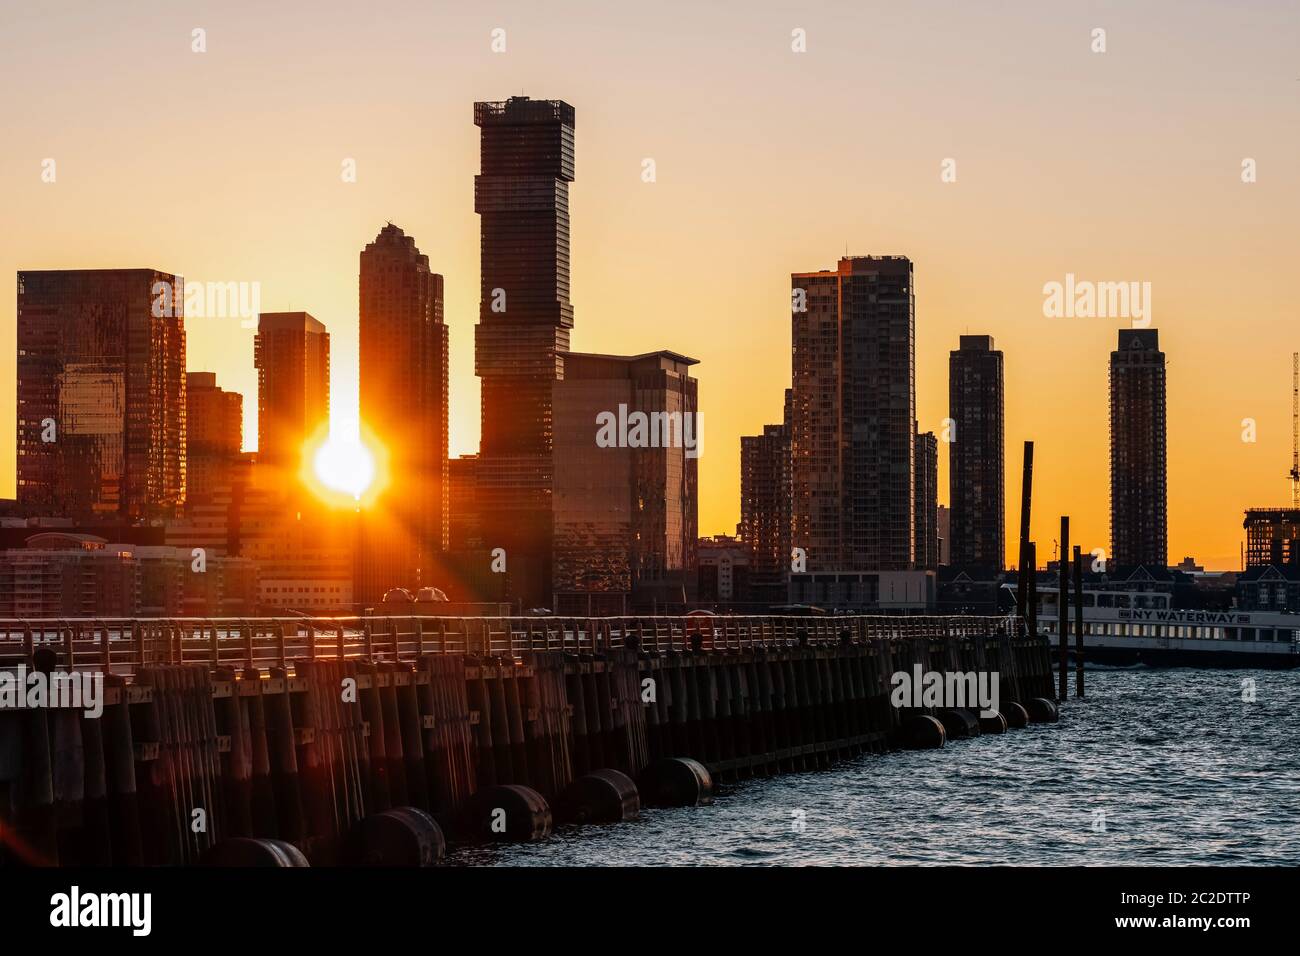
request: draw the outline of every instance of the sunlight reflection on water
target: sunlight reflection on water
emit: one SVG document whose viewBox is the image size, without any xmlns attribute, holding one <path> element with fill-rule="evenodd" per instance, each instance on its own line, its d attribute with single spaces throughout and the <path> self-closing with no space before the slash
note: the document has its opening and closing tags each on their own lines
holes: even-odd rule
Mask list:
<svg viewBox="0 0 1300 956">
<path fill-rule="evenodd" d="M 1203 864 L 1300 864 L 1300 743 L 1295 734 L 1300 704 L 1300 671 L 1158 670 L 1089 670 L 1087 699 L 1066 704 L 1061 723 L 951 743 L 941 751 L 865 755 L 826 771 L 741 782 L 723 790 L 714 806 L 695 809 L 647 809 L 638 823 L 562 830 L 542 844 L 468 850 L 451 854 L 451 863 L 560 866 L 968 864 L 1082 865 Z M 1256 683 L 1256 703 L 1242 703 L 1242 680 Z M 796 832 L 796 810 L 804 810 L 804 831 Z"/>
</svg>

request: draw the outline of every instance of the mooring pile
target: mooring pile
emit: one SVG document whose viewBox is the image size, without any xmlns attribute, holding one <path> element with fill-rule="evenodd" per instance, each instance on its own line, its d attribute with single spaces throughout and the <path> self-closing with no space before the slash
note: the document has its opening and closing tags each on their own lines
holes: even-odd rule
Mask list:
<svg viewBox="0 0 1300 956">
<path fill-rule="evenodd" d="M 0 710 L 0 854 L 10 862 L 45 864 L 428 865 L 453 841 L 543 839 L 555 822 L 592 823 L 633 820 L 642 804 L 701 805 L 712 802 L 714 781 L 818 769 L 866 751 L 943 745 L 947 739 L 1056 720 L 1048 644 L 1027 633 L 1019 617 L 685 617 L 638 618 L 475 618 L 411 617 L 0 622 L 0 666 L 13 673 L 102 675 L 102 713 L 92 713 L 81 700 Z M 895 706 L 892 676 L 917 669 L 998 675 L 1001 713 L 981 715 L 963 708 Z"/>
</svg>

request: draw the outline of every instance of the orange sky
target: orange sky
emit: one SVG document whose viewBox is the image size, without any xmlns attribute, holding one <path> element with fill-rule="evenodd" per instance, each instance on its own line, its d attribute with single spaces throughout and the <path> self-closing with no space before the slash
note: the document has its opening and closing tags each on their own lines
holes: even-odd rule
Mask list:
<svg viewBox="0 0 1300 956">
<path fill-rule="evenodd" d="M 356 416 L 356 257 L 387 219 L 405 228 L 447 280 L 453 454 L 477 449 L 479 397 L 472 356 L 478 280 L 478 221 L 471 196 L 479 159 L 471 102 L 516 94 L 565 99 L 577 108 L 577 181 L 572 185 L 574 348 L 595 351 L 676 350 L 695 357 L 708 438 L 701 464 L 701 533 L 731 532 L 738 516 L 738 438 L 778 419 L 789 376 L 789 273 L 832 267 L 841 254 L 905 254 L 915 261 L 920 426 L 937 431 L 947 408 L 947 354 L 963 331 L 993 334 L 1006 355 L 1009 541 L 1016 536 L 1021 441 L 1037 441 L 1034 535 L 1049 558 L 1060 513 L 1071 513 L 1076 544 L 1107 545 L 1107 361 L 1119 320 L 1044 318 L 1042 284 L 1065 277 L 1148 281 L 1168 367 L 1170 559 L 1190 554 L 1211 567 L 1237 567 L 1243 508 L 1288 499 L 1291 352 L 1300 348 L 1293 275 L 1296 261 L 1300 12 L 1294 3 L 907 3 L 692 4 L 524 3 L 465 13 L 416 2 L 375 9 L 353 3 L 60 3 L 0 11 L 0 81 L 6 149 L 0 152 L 0 382 L 0 440 L 13 444 L 15 270 L 152 266 L 202 281 L 260 281 L 264 310 L 307 309 L 331 330 L 335 425 Z M 189 320 L 189 368 L 208 369 L 247 398 L 246 440 L 256 436 L 252 332 L 234 319 Z M 13 495 L 13 455 L 0 459 L 0 495 Z M 1090 52 L 1092 28 L 1107 29 L 1107 53 Z M 1240 182 L 1244 157 L 1258 161 L 1258 183 Z M 1241 442 L 1242 418 L 1257 420 L 1258 442 Z M 207 53 L 190 52 L 193 28 L 206 29 Z M 957 160 L 957 182 L 940 182 L 941 161 Z M 807 53 L 790 51 L 794 28 L 807 31 Z M 357 183 L 340 181 L 345 158 L 357 160 Z M 57 160 L 57 182 L 41 182 L 43 159 Z M 491 30 L 506 29 L 506 52 L 491 52 Z M 642 159 L 655 159 L 657 182 L 641 181 Z M 941 500 L 946 501 L 947 459 L 941 451 Z"/>
</svg>

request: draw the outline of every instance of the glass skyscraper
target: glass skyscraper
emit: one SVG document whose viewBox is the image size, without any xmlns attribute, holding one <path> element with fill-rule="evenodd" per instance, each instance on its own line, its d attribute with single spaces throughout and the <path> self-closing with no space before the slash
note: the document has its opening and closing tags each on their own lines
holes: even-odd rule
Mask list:
<svg viewBox="0 0 1300 956">
<path fill-rule="evenodd" d="M 574 108 L 565 102 L 513 97 L 503 102 L 475 102 L 474 121 L 481 130 L 481 172 L 475 179 L 475 210 L 481 217 L 481 289 L 479 322 L 476 328 L 476 371 L 481 380 L 481 447 L 476 488 L 484 547 L 506 549 L 512 597 L 534 607 L 550 602 L 551 586 L 553 443 L 552 388 L 562 375 L 562 355 L 568 351 L 574 318 L 569 296 L 569 233 L 568 184 L 574 180 Z"/>
<path fill-rule="evenodd" d="M 79 520 L 143 521 L 171 516 L 185 502 L 186 418 L 184 279 L 153 269 L 111 270 L 21 271 L 17 277 L 17 493 L 18 506 L 30 514 L 55 515 Z"/>
</svg>

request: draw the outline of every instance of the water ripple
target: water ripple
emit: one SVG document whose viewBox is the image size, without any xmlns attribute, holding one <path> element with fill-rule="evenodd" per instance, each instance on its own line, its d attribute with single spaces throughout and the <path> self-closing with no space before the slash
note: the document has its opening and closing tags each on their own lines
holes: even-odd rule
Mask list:
<svg viewBox="0 0 1300 956">
<path fill-rule="evenodd" d="M 712 808 L 646 809 L 638 823 L 561 830 L 541 844 L 473 849 L 454 854 L 450 862 L 465 864 L 580 866 L 963 864 L 1085 865 L 1300 864 L 1300 745 L 1295 718 L 1300 711 L 1300 671 L 1090 670 L 1087 700 L 1067 703 L 1061 723 L 952 743 L 941 751 L 866 755 L 826 771 L 744 782 L 724 790 Z M 1244 679 L 1255 681 L 1255 703 L 1242 702 Z"/>
</svg>

